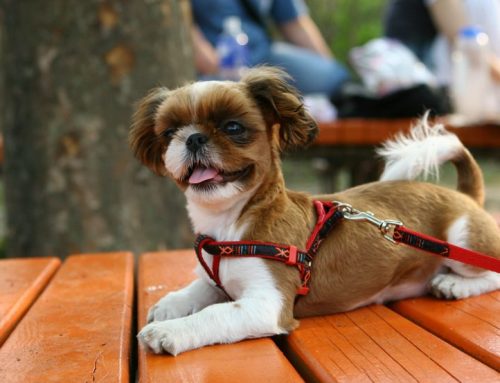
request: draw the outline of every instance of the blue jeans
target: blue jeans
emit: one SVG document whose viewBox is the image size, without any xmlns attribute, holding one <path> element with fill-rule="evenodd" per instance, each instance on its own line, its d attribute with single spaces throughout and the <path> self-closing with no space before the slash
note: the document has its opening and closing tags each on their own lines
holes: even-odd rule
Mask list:
<svg viewBox="0 0 500 383">
<path fill-rule="evenodd" d="M 323 93 L 330 97 L 335 96 L 340 89 L 343 83 L 350 78 L 349 72 L 344 66 L 334 59 L 325 58 L 306 49 L 282 42 L 276 42 L 272 44 L 268 57 L 264 59 L 264 63 L 280 67 L 290 74 L 294 80 L 294 85 L 302 94 Z"/>
<path fill-rule="evenodd" d="M 266 64 L 279 67 L 285 70 L 294 79 L 293 84 L 303 95 L 308 94 L 321 93 L 326 95 L 331 98 L 335 96 L 344 82 L 350 79 L 350 75 L 347 69 L 341 64 L 334 59 L 325 58 L 309 50 L 286 43 L 280 42 L 276 42 L 271 45 L 270 53 L 258 64 Z M 217 75 L 199 75 L 198 79 L 202 81 L 215 80 L 222 79 Z"/>
</svg>

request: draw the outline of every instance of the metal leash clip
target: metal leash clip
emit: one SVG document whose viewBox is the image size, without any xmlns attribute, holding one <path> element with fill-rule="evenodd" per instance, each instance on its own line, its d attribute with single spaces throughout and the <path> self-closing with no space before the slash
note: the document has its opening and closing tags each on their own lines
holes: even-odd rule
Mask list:
<svg viewBox="0 0 500 383">
<path fill-rule="evenodd" d="M 354 208 L 349 204 L 343 203 L 338 201 L 334 201 L 335 207 L 342 213 L 344 218 L 348 220 L 357 221 L 364 221 L 372 224 L 376 226 L 380 231 L 385 239 L 397 245 L 397 243 L 390 234 L 391 230 L 398 226 L 402 226 L 404 224 L 400 221 L 396 220 L 382 220 L 375 217 L 374 213 L 368 211 L 366 212 L 360 211 Z"/>
</svg>

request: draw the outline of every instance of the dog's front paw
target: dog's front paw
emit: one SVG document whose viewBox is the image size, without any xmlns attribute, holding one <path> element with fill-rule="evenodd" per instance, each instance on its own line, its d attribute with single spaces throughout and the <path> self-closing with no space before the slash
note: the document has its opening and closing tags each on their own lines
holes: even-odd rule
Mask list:
<svg viewBox="0 0 500 383">
<path fill-rule="evenodd" d="M 195 311 L 194 305 L 186 296 L 182 296 L 176 292 L 168 294 L 157 302 L 155 305 L 150 308 L 147 318 L 147 322 L 150 323 L 154 321 L 162 321 L 184 317 L 191 314 Z"/>
<path fill-rule="evenodd" d="M 139 341 L 149 350 L 157 354 L 166 352 L 175 356 L 180 353 L 189 349 L 189 348 L 185 343 L 185 335 L 180 326 L 177 325 L 175 320 L 170 321 L 154 322 L 147 325 L 141 330 L 137 336 Z"/>
</svg>

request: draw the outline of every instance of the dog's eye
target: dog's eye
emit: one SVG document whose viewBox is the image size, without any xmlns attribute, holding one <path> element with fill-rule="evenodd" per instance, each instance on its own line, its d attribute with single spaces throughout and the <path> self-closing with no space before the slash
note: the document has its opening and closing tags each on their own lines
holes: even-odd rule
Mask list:
<svg viewBox="0 0 500 383">
<path fill-rule="evenodd" d="M 230 121 L 224 125 L 222 129 L 225 134 L 230 135 L 239 135 L 245 132 L 245 128 L 240 124 L 239 123 L 234 121 Z"/>
<path fill-rule="evenodd" d="M 176 128 L 169 128 L 165 130 L 160 134 L 164 137 L 170 139 L 174 135 L 177 130 Z"/>
</svg>

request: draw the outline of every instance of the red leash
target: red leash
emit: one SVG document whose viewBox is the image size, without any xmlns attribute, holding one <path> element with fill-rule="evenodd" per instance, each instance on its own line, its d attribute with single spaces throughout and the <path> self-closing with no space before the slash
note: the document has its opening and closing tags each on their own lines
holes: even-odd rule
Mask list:
<svg viewBox="0 0 500 383">
<path fill-rule="evenodd" d="M 357 221 L 365 221 L 373 224 L 377 226 L 386 239 L 394 243 L 402 243 L 406 245 L 432 254 L 437 255 L 481 268 L 500 273 L 500 259 L 454 245 L 436 238 L 411 230 L 405 227 L 402 222 L 394 220 L 381 220 L 377 218 L 370 212 L 362 212 L 355 209 L 350 205 L 339 202 L 335 202 L 337 207 L 341 210 L 345 219 Z M 391 237 L 390 230 L 394 230 Z"/>
<path fill-rule="evenodd" d="M 407 245 L 433 254 L 442 256 L 447 258 L 478 267 L 500 273 L 500 260 L 490 256 L 454 245 L 427 235 L 413 231 L 403 226 L 399 226 L 394 229 L 393 238 L 397 243 L 402 243 Z"/>
</svg>

